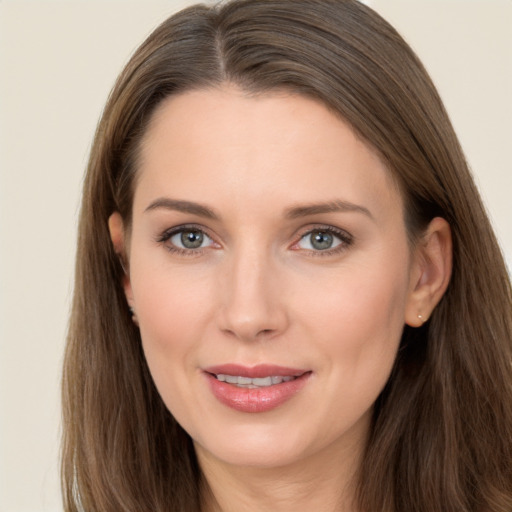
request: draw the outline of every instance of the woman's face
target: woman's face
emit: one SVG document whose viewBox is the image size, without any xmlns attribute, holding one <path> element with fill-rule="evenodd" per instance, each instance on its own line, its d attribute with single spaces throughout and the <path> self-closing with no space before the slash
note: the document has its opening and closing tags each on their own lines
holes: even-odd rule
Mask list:
<svg viewBox="0 0 512 512">
<path fill-rule="evenodd" d="M 400 194 L 382 161 L 349 127 L 320 103 L 295 94 L 277 93 L 248 96 L 233 87 L 184 93 L 167 100 L 156 113 L 143 142 L 133 208 L 133 223 L 128 247 L 129 273 L 124 288 L 137 317 L 148 366 L 165 404 L 194 441 L 199 455 L 238 465 L 267 467 L 284 465 L 325 454 L 355 453 L 365 442 L 373 403 L 388 379 L 407 317 L 415 280 L 415 266 L 406 235 Z"/>
</svg>

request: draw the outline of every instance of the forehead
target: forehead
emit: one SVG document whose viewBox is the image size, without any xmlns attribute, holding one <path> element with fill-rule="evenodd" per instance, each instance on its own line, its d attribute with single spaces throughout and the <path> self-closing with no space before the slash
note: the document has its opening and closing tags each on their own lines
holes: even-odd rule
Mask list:
<svg viewBox="0 0 512 512">
<path fill-rule="evenodd" d="M 376 209 L 401 201 L 398 189 L 391 174 L 373 149 L 358 137 L 348 125 L 320 102 L 301 95 L 279 91 L 250 96 L 234 86 L 192 91 L 171 97 L 163 102 L 155 112 L 141 144 L 138 184 L 136 191 L 136 204 L 142 195 L 146 199 L 165 192 L 192 200 L 209 193 L 232 202 L 238 201 L 250 203 L 249 199 L 306 202 L 334 199 L 341 195 L 355 201 L 371 201 Z"/>
</svg>

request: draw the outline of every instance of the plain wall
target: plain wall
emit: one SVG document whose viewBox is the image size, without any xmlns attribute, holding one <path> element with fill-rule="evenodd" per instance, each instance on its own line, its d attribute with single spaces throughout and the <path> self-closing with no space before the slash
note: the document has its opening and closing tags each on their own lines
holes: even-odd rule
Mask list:
<svg viewBox="0 0 512 512">
<path fill-rule="evenodd" d="M 58 476 L 58 453 L 60 429 L 59 386 L 64 339 L 72 289 L 73 264 L 80 186 L 94 129 L 113 81 L 134 49 L 152 29 L 171 12 L 193 2 L 172 0 L 164 1 L 39 1 L 3 0 L 0 9 L 0 512 L 61 511 Z M 424 61 L 444 99 L 483 194 L 510 266 L 512 262 L 512 172 L 510 160 L 512 105 L 512 2 L 508 0 L 375 0 L 370 3 L 397 27 Z"/>
</svg>

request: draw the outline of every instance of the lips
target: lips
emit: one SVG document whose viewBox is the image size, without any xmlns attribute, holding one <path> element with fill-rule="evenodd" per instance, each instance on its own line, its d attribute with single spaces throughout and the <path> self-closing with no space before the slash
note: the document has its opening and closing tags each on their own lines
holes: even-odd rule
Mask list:
<svg viewBox="0 0 512 512">
<path fill-rule="evenodd" d="M 311 375 L 311 371 L 272 365 L 261 365 L 249 367 L 230 364 L 206 368 L 204 372 L 213 395 L 223 404 L 237 411 L 249 413 L 259 413 L 269 411 L 278 407 L 294 397 L 305 385 Z"/>
</svg>

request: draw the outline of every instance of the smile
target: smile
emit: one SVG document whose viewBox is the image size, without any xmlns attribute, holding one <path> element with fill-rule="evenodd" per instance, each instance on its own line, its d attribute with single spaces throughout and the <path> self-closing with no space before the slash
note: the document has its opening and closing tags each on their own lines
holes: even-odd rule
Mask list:
<svg viewBox="0 0 512 512">
<path fill-rule="evenodd" d="M 215 398 L 222 404 L 236 411 L 246 413 L 262 413 L 278 408 L 300 393 L 310 380 L 312 374 L 311 370 L 302 370 L 272 365 L 260 365 L 253 367 L 249 367 L 232 364 L 222 365 L 223 366 L 211 367 L 203 370 L 208 382 L 210 390 Z"/>
</svg>

